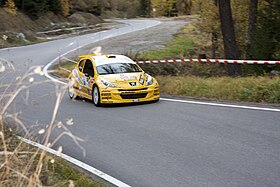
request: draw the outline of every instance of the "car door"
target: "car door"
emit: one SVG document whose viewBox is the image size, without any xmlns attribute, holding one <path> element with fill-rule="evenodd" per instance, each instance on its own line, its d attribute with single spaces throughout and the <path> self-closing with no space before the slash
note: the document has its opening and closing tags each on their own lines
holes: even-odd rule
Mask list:
<svg viewBox="0 0 280 187">
<path fill-rule="evenodd" d="M 86 60 L 85 59 L 81 59 L 78 64 L 77 66 L 72 72 L 73 77 L 75 81 L 74 84 L 74 88 L 79 96 L 83 96 L 82 88 L 83 84 L 83 79 L 82 81 L 83 73 L 83 68 Z"/>
<path fill-rule="evenodd" d="M 90 59 L 86 59 L 83 67 L 81 79 L 83 84 L 82 83 L 82 87 L 81 91 L 83 92 L 84 97 L 91 99 L 92 95 L 92 86 L 94 82 L 94 70 L 92 62 Z"/>
</svg>

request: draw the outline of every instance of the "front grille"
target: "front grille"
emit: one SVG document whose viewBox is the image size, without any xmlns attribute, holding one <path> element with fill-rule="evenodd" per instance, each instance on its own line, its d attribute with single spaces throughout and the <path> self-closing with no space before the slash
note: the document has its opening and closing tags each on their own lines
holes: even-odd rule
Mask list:
<svg viewBox="0 0 280 187">
<path fill-rule="evenodd" d="M 147 93 L 142 93 L 138 94 L 120 94 L 121 98 L 124 99 L 136 99 L 145 98 L 147 95 Z"/>
<path fill-rule="evenodd" d="M 147 90 L 147 88 L 142 88 L 138 89 L 118 89 L 118 91 L 140 91 Z"/>
</svg>

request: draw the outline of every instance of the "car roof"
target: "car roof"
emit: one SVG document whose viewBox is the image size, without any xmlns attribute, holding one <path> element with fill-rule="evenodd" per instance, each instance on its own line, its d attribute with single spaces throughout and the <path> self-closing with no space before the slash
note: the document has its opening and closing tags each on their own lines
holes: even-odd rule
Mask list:
<svg viewBox="0 0 280 187">
<path fill-rule="evenodd" d="M 98 66 L 106 64 L 123 63 L 137 64 L 133 60 L 123 55 L 116 55 L 112 54 L 108 55 L 98 55 L 91 54 L 87 55 L 83 55 L 79 57 L 84 58 L 91 58 L 97 67 Z"/>
</svg>

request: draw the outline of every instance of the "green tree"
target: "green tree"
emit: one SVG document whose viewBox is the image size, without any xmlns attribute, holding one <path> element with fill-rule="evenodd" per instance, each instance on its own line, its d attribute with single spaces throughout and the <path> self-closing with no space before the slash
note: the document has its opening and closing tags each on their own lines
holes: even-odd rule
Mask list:
<svg viewBox="0 0 280 187">
<path fill-rule="evenodd" d="M 150 17 L 151 7 L 151 0 L 140 0 L 141 11 L 141 15 L 142 15 Z"/>
<path fill-rule="evenodd" d="M 279 60 L 280 58 L 280 47 L 279 45 L 280 41 L 280 37 L 279 33 L 280 29 L 280 1 L 272 0 L 266 0 L 264 5 L 265 5 L 263 9 L 259 12 L 259 16 L 258 21 L 256 28 L 255 34 L 253 35 L 252 42 L 251 50 L 250 52 L 251 58 L 261 59 L 272 60 Z"/>
<path fill-rule="evenodd" d="M 62 10 L 61 3 L 60 5 L 60 0 L 49 0 L 48 3 L 48 9 L 56 14 L 60 14 Z"/>
<path fill-rule="evenodd" d="M 36 19 L 41 15 L 43 14 L 50 9 L 49 8 L 48 0 L 26 0 L 24 3 L 24 10 L 28 16 L 29 15 L 32 19 Z"/>
<path fill-rule="evenodd" d="M 176 3 L 176 8 L 178 12 L 179 15 L 190 15 L 193 7 L 193 0 L 177 0 Z M 208 1 L 204 2 L 207 3 L 207 2 Z"/>
</svg>

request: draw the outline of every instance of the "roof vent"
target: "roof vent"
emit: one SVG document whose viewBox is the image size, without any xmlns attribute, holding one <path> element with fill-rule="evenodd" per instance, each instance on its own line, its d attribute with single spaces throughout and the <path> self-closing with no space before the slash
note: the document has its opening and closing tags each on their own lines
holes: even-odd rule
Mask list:
<svg viewBox="0 0 280 187">
<path fill-rule="evenodd" d="M 108 55 L 108 58 L 116 58 L 116 56 L 112 55 Z"/>
</svg>

